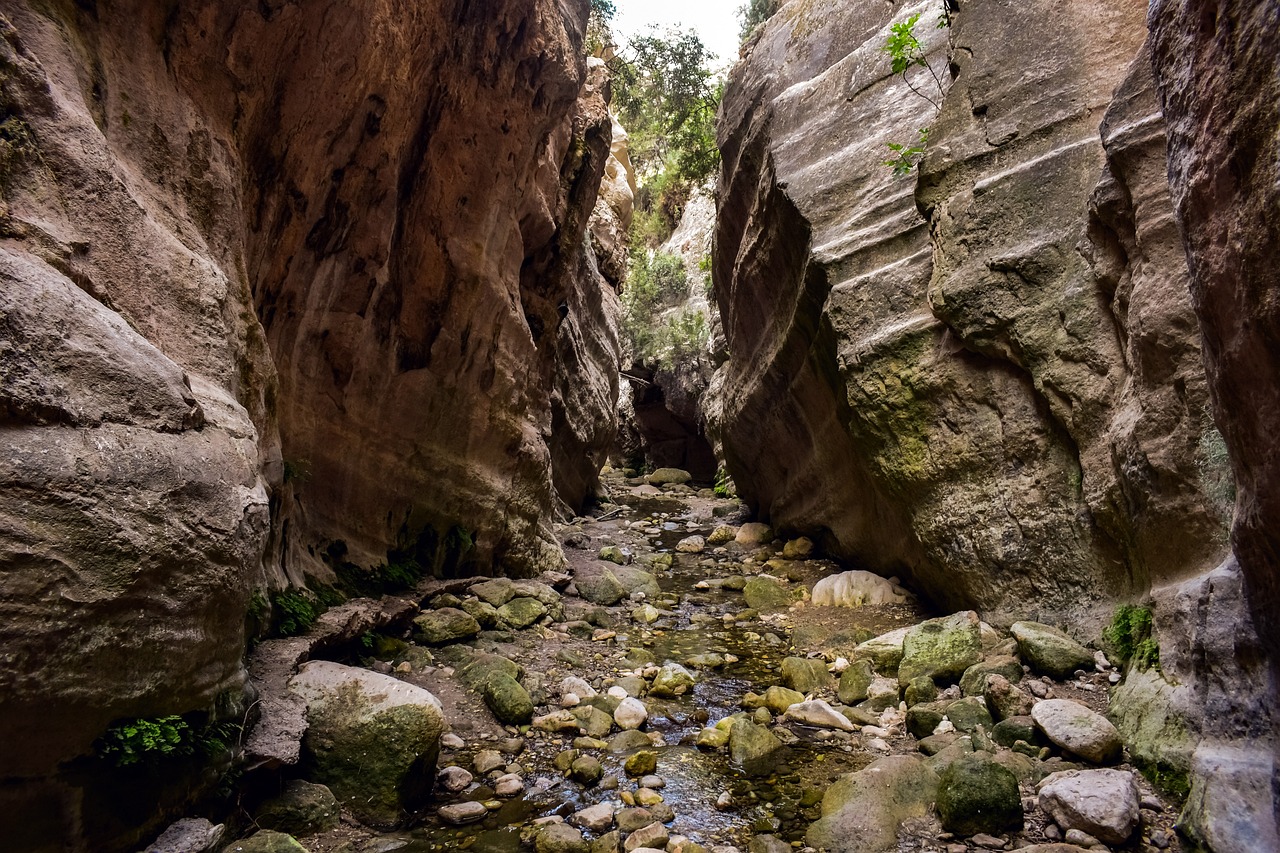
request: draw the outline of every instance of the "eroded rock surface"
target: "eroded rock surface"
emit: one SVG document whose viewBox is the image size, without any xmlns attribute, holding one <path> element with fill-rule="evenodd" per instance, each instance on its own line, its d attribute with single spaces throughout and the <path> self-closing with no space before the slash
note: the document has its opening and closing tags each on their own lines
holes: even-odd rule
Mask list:
<svg viewBox="0 0 1280 853">
<path fill-rule="evenodd" d="M 576 510 L 590 493 L 614 427 L 618 353 L 613 286 L 600 273 L 586 231 L 612 146 L 603 73 L 589 70 L 582 46 L 588 3 L 489 3 L 258 4 L 213 0 L 168 8 L 131 0 L 111 6 L 18 1 L 0 11 L 3 122 L 0 149 L 0 550 L 6 665 L 0 680 L 0 732 L 10 745 L 0 812 L 30 815 L 14 843 L 71 833 L 102 849 L 135 843 L 144 819 L 112 815 L 112 809 L 49 781 L 58 765 L 88 753 L 110 723 L 135 718 L 242 708 L 244 624 L 252 592 L 397 562 L 448 575 L 476 568 L 528 576 L 564 562 L 550 526 L 557 498 Z"/>
<path fill-rule="evenodd" d="M 1048 622 L 1072 613 L 1099 619 L 1105 599 L 1141 593 L 1153 578 L 1185 577 L 1214 565 L 1223 552 L 1223 508 L 1200 473 L 1214 468 L 1200 448 L 1216 436 L 1208 419 L 1196 330 L 1159 170 L 1161 128 L 1142 58 L 1143 10 L 1111 4 L 1074 4 L 1049 32 L 1025 23 L 1051 13 L 1047 7 L 965 3 L 948 28 L 934 27 L 934 6 L 814 3 L 789 6 L 771 20 L 732 75 L 719 132 L 725 160 L 715 254 L 717 291 L 730 357 L 716 379 L 719 411 L 713 419 L 741 494 L 771 523 L 819 535 L 829 552 L 859 559 L 889 575 L 904 571 L 919 589 L 949 609 L 975 607 L 999 622 L 1015 603 L 1035 602 Z M 892 74 L 882 47 L 890 23 L 916 13 L 930 67 L 946 90 L 939 112 Z M 931 126 L 927 156 L 914 182 L 885 168 L 886 142 L 910 142 L 923 126 Z M 931 74 L 916 68 L 914 82 L 939 99 Z"/>
</svg>

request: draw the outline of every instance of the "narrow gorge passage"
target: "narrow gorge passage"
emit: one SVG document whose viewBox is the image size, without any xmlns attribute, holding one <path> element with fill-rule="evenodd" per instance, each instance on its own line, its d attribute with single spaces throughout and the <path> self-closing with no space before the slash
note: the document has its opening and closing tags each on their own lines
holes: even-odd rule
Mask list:
<svg viewBox="0 0 1280 853">
<path fill-rule="evenodd" d="M 1108 688 L 1120 677 L 1105 661 L 1054 679 L 1017 664 L 1017 643 L 975 619 L 969 626 L 986 657 L 943 692 L 907 689 L 913 708 L 900 705 L 897 669 L 905 633 L 928 615 L 913 598 L 897 603 L 835 606 L 825 591 L 812 601 L 813 586 L 847 567 L 813 556 L 809 540 L 777 540 L 765 526 L 746 524 L 741 503 L 680 484 L 654 485 L 607 471 L 604 484 L 616 501 L 556 529 L 569 554 L 573 584 L 496 580 L 450 581 L 419 587 L 425 605 L 410 642 L 381 635 L 345 647 L 344 664 L 392 674 L 437 696 L 451 729 L 440 754 L 438 788 L 417 829 L 379 834 L 349 824 L 305 837 L 308 851 L 474 851 L 486 853 L 575 850 L 578 837 L 596 851 L 636 834 L 650 847 L 680 851 L 838 849 L 845 831 L 869 835 L 858 849 L 873 849 L 903 820 L 898 849 L 948 850 L 949 836 L 925 807 L 895 793 L 889 802 L 846 804 L 828 793 L 839 779 L 890 758 L 890 766 L 916 773 L 924 786 L 956 758 L 990 750 L 1017 781 L 1019 800 L 1035 804 L 1037 782 L 1052 773 L 1089 766 L 1035 732 L 1031 718 L 1009 712 L 1016 698 L 1069 699 L 1105 714 Z M 482 687 L 486 671 L 510 668 L 536 706 L 528 729 L 496 720 L 511 704 Z M 1172 806 L 1143 781 L 1134 804 L 1142 807 L 1142 838 L 1178 851 Z M 1018 839 L 1030 843 L 1061 841 L 1051 817 L 1031 804 Z M 984 673 L 1000 672 L 1022 685 L 992 701 Z M 269 803 L 260 810 L 271 826 L 287 808 Z M 477 625 L 459 627 L 458 610 L 477 616 Z M 897 598 L 901 589 L 872 584 L 871 591 Z M 542 612 L 553 622 L 514 628 Z M 1143 850 L 1137 838 L 1116 850 Z"/>
<path fill-rule="evenodd" d="M 550 853 L 1280 853 L 1280 168 L 1280 20 L 1276 0 L 249 0 L 0 0 L 0 849 L 26 853 L 379 853 L 402 850 Z M 672 6 L 671 28 L 636 22 Z"/>
</svg>

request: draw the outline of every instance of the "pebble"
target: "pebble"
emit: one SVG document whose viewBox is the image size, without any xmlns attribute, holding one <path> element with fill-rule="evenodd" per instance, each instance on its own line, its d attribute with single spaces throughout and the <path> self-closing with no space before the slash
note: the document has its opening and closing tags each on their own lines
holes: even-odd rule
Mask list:
<svg viewBox="0 0 1280 853">
<path fill-rule="evenodd" d="M 449 766 L 439 770 L 438 779 L 443 788 L 451 793 L 458 793 L 466 789 L 473 781 L 473 774 L 461 767 L 455 766 Z"/>
<path fill-rule="evenodd" d="M 1070 829 L 1065 834 L 1065 841 L 1069 844 L 1074 844 L 1081 847 L 1092 847 L 1100 843 L 1097 839 L 1089 834 L 1077 829 Z"/>
<path fill-rule="evenodd" d="M 473 770 L 482 775 L 505 766 L 506 761 L 498 751 L 490 749 L 486 749 L 477 752 L 472 761 Z"/>
<path fill-rule="evenodd" d="M 484 804 L 479 802 L 469 801 L 444 806 L 439 809 L 437 813 L 441 820 L 452 825 L 463 825 L 483 820 L 488 814 L 488 810 Z"/>
<path fill-rule="evenodd" d="M 972 836 L 971 841 L 979 847 L 994 850 L 1003 850 L 1007 843 L 1005 839 L 985 834 L 980 833 Z"/>
<path fill-rule="evenodd" d="M 446 733 L 441 738 L 441 745 L 450 749 L 458 749 L 465 747 L 465 741 L 460 737 L 453 733 Z"/>
<path fill-rule="evenodd" d="M 494 787 L 495 794 L 499 797 L 509 798 L 516 796 L 524 791 L 525 785 L 522 779 L 518 774 L 512 773 L 508 773 L 497 780 Z"/>
<path fill-rule="evenodd" d="M 608 801 L 579 811 L 571 816 L 570 822 L 576 825 L 581 826 L 594 832 L 604 832 L 614 825 L 614 805 Z"/>
</svg>

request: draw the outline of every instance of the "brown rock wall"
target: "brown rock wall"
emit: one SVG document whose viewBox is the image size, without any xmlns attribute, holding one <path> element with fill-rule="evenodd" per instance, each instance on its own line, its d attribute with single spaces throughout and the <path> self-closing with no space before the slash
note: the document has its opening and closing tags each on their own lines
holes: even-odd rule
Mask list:
<svg viewBox="0 0 1280 853">
<path fill-rule="evenodd" d="M 613 428 L 618 366 L 615 294 L 597 271 L 585 234 L 611 144 L 604 79 L 588 80 L 582 42 L 588 3 L 254 3 L 218 0 L 190 4 L 19 2 L 0 8 L 0 354 L 0 640 L 0 735 L 6 742 L 0 813 L 25 819 L 0 831 L 24 849 L 125 847 L 190 788 L 175 778 L 161 808 L 136 791 L 131 810 L 119 809 L 95 771 L 62 776 L 113 720 L 205 711 L 243 691 L 244 620 L 252 591 L 328 575 L 339 561 L 366 568 L 410 557 L 437 572 L 533 573 L 563 560 L 549 530 L 555 494 L 574 505 L 588 496 Z"/>
<path fill-rule="evenodd" d="M 1280 654 L 1280 455 L 1276 452 L 1275 425 L 1280 422 L 1280 266 L 1280 153 L 1275 142 L 1280 123 L 1280 51 L 1280 21 L 1274 3 L 1194 3 L 1161 1 L 1151 5 L 1152 54 L 1160 101 L 1168 126 L 1168 176 L 1190 268 L 1191 294 L 1204 336 L 1205 356 L 1216 421 L 1230 451 L 1237 489 L 1232 537 L 1259 632 L 1274 658 Z"/>
</svg>

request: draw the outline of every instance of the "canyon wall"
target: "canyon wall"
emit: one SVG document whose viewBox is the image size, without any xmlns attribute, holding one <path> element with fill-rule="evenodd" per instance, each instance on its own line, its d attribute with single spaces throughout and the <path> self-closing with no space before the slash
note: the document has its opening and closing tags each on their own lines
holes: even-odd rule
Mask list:
<svg viewBox="0 0 1280 853">
<path fill-rule="evenodd" d="M 943 608 L 977 607 L 997 622 L 1026 615 L 1096 626 L 1117 600 L 1144 595 L 1152 584 L 1189 577 L 1214 567 L 1226 552 L 1225 454 L 1209 416 L 1197 329 L 1161 169 L 1162 128 L 1151 87 L 1142 10 L 1125 4 L 963 3 L 943 27 L 934 2 L 891 9 L 877 4 L 791 3 L 759 32 L 728 86 L 719 133 L 725 156 L 715 254 L 716 288 L 730 355 L 716 379 L 715 426 L 739 489 L 762 517 L 782 528 L 819 536 L 830 551 L 890 574 L 902 574 Z M 883 47 L 891 23 L 914 15 L 929 65 L 895 77 Z M 903 178 L 885 165 L 889 142 L 910 143 L 929 128 L 925 162 Z"/>
<path fill-rule="evenodd" d="M 951 3 L 950 27 L 934 28 L 938 5 L 790 3 L 755 37 L 729 86 L 719 130 L 725 156 L 715 254 L 716 283 L 730 357 L 716 377 L 711 417 L 740 490 L 764 520 L 821 538 L 829 550 L 883 572 L 904 574 L 943 608 L 975 607 L 996 621 L 1026 613 L 1093 638 L 1118 601 L 1144 601 L 1153 607 L 1161 668 L 1130 672 L 1111 705 L 1133 760 L 1162 784 L 1190 793 L 1179 827 L 1197 850 L 1272 850 L 1277 840 L 1277 690 L 1275 455 L 1267 435 L 1276 422 L 1277 173 L 1277 17 L 1274 4 L 1194 4 L 1169 0 L 1145 10 L 1133 4 Z M 894 77 L 882 47 L 890 24 L 915 14 L 929 68 Z M 929 127 L 924 161 L 903 178 L 886 169 L 887 142 L 910 143 Z"/>
<path fill-rule="evenodd" d="M 15 1 L 0 9 L 0 433 L 0 596 L 4 665 L 0 670 L 1 810 L 5 838 L 24 849 L 128 846 L 159 813 L 117 814 L 97 764 L 83 757 L 113 720 L 173 714 L 243 715 L 245 619 L 253 593 L 401 561 L 429 571 L 531 574 L 563 564 L 550 527 L 555 501 L 579 505 L 589 494 L 614 429 L 618 352 L 614 287 L 601 275 L 585 234 L 611 147 L 606 79 L 586 62 L 582 45 L 588 2 L 256 3 L 221 0 L 179 4 Z"/>
</svg>

